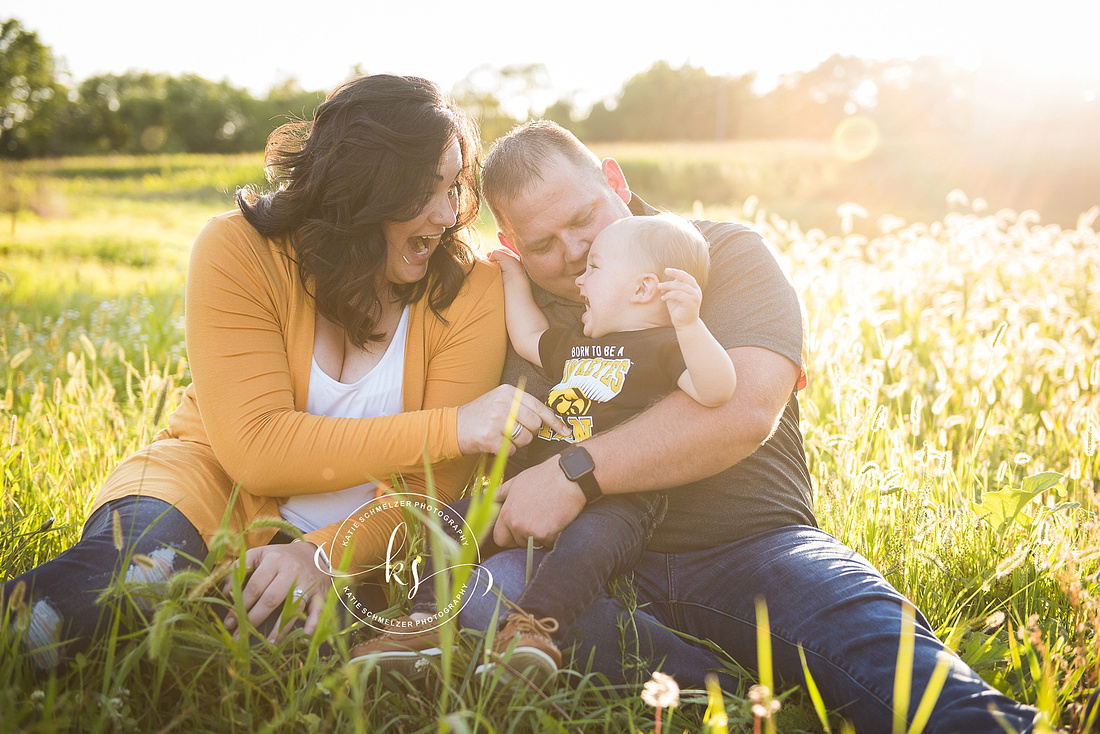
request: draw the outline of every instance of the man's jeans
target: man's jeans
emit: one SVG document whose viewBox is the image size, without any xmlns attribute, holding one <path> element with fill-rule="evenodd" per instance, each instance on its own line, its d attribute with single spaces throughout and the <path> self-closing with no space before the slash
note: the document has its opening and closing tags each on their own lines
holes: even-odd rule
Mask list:
<svg viewBox="0 0 1100 734">
<path fill-rule="evenodd" d="M 766 602 L 771 633 L 771 664 L 778 678 L 793 684 L 804 684 L 798 645 L 803 648 L 811 675 L 830 708 L 841 708 L 861 732 L 889 731 L 892 727 L 893 695 L 904 598 L 865 559 L 826 533 L 810 527 L 792 526 L 772 530 L 712 549 L 672 554 L 646 552 L 633 573 L 639 611 L 621 622 L 622 604 L 605 593 L 578 622 L 576 658 L 616 681 L 624 680 L 624 661 L 637 658 L 676 677 L 680 685 L 700 687 L 708 670 L 720 666 L 711 651 L 683 640 L 666 628 L 712 641 L 746 669 L 757 669 L 756 597 Z M 995 691 L 938 640 L 920 613 L 916 617 L 911 691 L 907 721 L 911 721 L 938 660 L 945 656 L 951 666 L 926 732 L 1004 732 L 998 717 L 1017 731 L 1029 731 L 1038 712 Z M 525 551 L 508 551 L 485 562 L 503 593 L 514 601 L 524 587 Z M 484 630 L 503 610 L 493 595 L 472 594 L 460 617 L 464 626 Z M 730 687 L 731 679 L 722 678 L 723 687 Z M 626 623 L 627 650 L 622 648 Z"/>
</svg>

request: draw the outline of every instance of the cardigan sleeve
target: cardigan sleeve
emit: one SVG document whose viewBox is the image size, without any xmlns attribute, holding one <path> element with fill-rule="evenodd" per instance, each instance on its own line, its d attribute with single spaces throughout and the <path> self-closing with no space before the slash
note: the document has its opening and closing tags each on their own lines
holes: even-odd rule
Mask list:
<svg viewBox="0 0 1100 734">
<path fill-rule="evenodd" d="M 500 288 L 498 279 L 481 277 L 479 293 L 458 298 L 445 315 L 454 319 L 436 354 L 425 355 L 440 366 L 428 365 L 424 409 L 378 418 L 356 419 L 315 416 L 295 409 L 287 347 L 291 298 L 308 296 L 295 292 L 294 266 L 240 217 L 214 217 L 199 235 L 192 252 L 187 281 L 186 340 L 196 399 L 206 433 L 219 463 L 233 480 L 255 496 L 280 496 L 334 491 L 365 482 L 424 471 L 424 464 L 459 460 L 456 407 L 486 391 L 499 380 L 500 365 L 482 355 L 504 350 L 503 309 L 488 294 Z M 500 318 L 487 312 L 496 305 Z"/>
<path fill-rule="evenodd" d="M 499 269 L 481 263 L 467 280 L 469 290 L 460 296 L 448 316 L 451 323 L 443 329 L 445 336 L 427 357 L 423 408 L 428 409 L 464 404 L 497 386 L 505 357 L 504 295 Z M 404 519 L 400 509 L 394 508 L 371 516 L 369 521 L 352 530 L 346 523 L 335 523 L 305 535 L 306 539 L 322 547 L 335 567 L 348 563 L 357 567 L 373 566 L 383 561 L 391 532 Z M 451 503 L 460 497 L 472 477 L 478 457 L 470 456 L 431 464 L 430 477 L 422 464 L 417 473 L 397 477 L 397 481 L 384 483 L 394 497 L 409 493 L 435 497 L 442 503 Z M 352 555 L 342 560 L 345 549 Z"/>
</svg>

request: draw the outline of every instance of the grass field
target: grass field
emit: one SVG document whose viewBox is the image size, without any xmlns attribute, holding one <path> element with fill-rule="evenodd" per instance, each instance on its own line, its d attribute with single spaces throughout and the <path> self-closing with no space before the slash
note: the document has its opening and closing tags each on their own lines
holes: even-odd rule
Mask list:
<svg viewBox="0 0 1100 734">
<path fill-rule="evenodd" d="M 1092 210 L 1072 229 L 1040 224 L 1034 212 L 990 211 L 955 191 L 934 220 L 917 224 L 894 217 L 863 216 L 858 206 L 843 206 L 826 229 L 808 229 L 761 208 L 756 198 L 695 206 L 704 217 L 744 219 L 764 233 L 787 266 L 806 307 L 809 387 L 801 396 L 805 442 L 822 527 L 869 558 L 926 616 L 962 658 L 1000 690 L 1039 707 L 1054 726 L 1079 727 L 1080 705 L 1099 682 L 1097 573 L 1100 568 L 1100 346 L 1100 239 Z M 23 204 L 13 220 L 0 224 L 0 565 L 5 579 L 54 556 L 77 540 L 92 495 L 111 468 L 159 429 L 189 380 L 182 335 L 183 285 L 189 244 L 208 216 L 230 208 L 233 187 L 260 179 L 259 157 L 169 156 L 48 161 L 4 172 Z M 593 677 L 571 672 L 545 697 L 521 688 L 502 691 L 481 684 L 466 665 L 480 650 L 471 640 L 444 661 L 443 683 L 427 696 L 398 679 L 380 679 L 344 665 L 347 644 L 330 609 L 321 629 L 335 640 L 334 656 L 296 632 L 276 646 L 233 642 L 204 601 L 202 574 L 185 575 L 153 590 L 118 585 L 111 598 L 155 591 L 161 598 L 140 634 L 114 636 L 61 677 L 35 677 L 7 628 L 0 635 L 0 730 L 223 731 L 652 731 L 656 720 L 635 687 L 609 688 Z M 662 712 L 667 731 L 729 731 L 754 730 L 748 679 L 742 689 L 709 701 L 704 691 L 684 691 L 679 708 Z M 774 724 L 778 731 L 843 730 L 839 716 L 820 719 L 807 691 L 786 691 Z"/>
</svg>

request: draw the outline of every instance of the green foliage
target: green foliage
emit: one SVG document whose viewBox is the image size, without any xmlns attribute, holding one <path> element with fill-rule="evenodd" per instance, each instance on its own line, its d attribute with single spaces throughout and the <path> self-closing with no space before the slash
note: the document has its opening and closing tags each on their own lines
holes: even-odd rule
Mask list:
<svg viewBox="0 0 1100 734">
<path fill-rule="evenodd" d="M 974 511 L 978 518 L 988 523 L 997 535 L 1003 537 L 1010 525 L 1014 520 L 1025 528 L 1029 528 L 1032 524 L 1031 515 L 1022 514 L 1025 507 L 1047 490 L 1056 488 L 1062 489 L 1063 475 L 1049 471 L 1024 478 L 1019 489 L 1008 487 L 998 490 L 983 493 L 981 503 L 975 503 Z"/>
<path fill-rule="evenodd" d="M 54 61 L 51 50 L 39 40 L 37 34 L 23 28 L 18 20 L 10 19 L 0 22 L 0 157 L 10 156 L 41 155 L 45 150 L 51 131 L 51 126 L 59 104 L 64 97 L 64 90 L 55 80 Z"/>
<path fill-rule="evenodd" d="M 1095 284 L 1100 278 L 1100 238 L 1087 215 L 1073 230 L 1040 224 L 1033 212 L 985 212 L 955 195 L 952 214 L 926 225 L 886 218 L 869 224 L 872 234 L 807 229 L 749 206 L 732 212 L 762 231 L 777 249 L 806 305 L 808 387 L 800 396 L 803 430 L 821 526 L 868 558 L 918 607 L 963 659 L 1000 690 L 1039 706 L 1051 721 L 1073 728 L 1082 699 L 1098 684 L 1096 573 L 1100 567 L 1100 528 L 1096 492 L 1100 466 L 1100 360 Z M 21 163 L 66 202 L 64 217 L 21 212 L 17 236 L 0 240 L 0 390 L 0 567 L 6 578 L 55 556 L 77 540 L 92 494 L 112 468 L 161 428 L 189 380 L 182 337 L 183 291 L 188 244 L 207 217 L 229 207 L 232 186 L 258 177 L 259 156 L 212 158 L 168 155 Z M 114 634 L 62 675 L 36 677 L 17 650 L 10 615 L 0 625 L 0 720 L 6 729 L 317 731 L 652 731 L 655 712 L 639 700 L 639 685 L 609 686 L 578 661 L 544 697 L 529 689 L 487 686 L 471 670 L 484 657 L 484 639 L 457 634 L 428 691 L 345 662 L 357 633 L 347 631 L 333 599 L 315 639 L 294 631 L 279 645 L 233 640 L 218 620 L 236 601 L 211 592 L 224 570 L 216 553 L 202 569 L 154 586 L 113 585 L 108 598 L 138 631 Z M 754 722 L 747 674 L 743 691 L 683 691 L 679 708 L 662 711 L 666 731 L 748 731 Z M 846 729 L 810 689 L 775 691 L 777 731 Z M 924 712 L 937 691 L 908 691 Z M 484 504 L 470 521 L 483 529 L 492 511 Z M 238 542 L 227 534 L 215 544 L 224 555 Z"/>
</svg>

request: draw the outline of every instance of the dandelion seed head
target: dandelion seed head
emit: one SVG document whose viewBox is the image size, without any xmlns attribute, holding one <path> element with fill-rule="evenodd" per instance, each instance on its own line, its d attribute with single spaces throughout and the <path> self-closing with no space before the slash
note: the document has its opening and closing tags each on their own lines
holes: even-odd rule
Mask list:
<svg viewBox="0 0 1100 734">
<path fill-rule="evenodd" d="M 870 215 L 865 208 L 853 202 L 845 202 L 838 206 L 837 213 L 841 220 L 841 227 L 842 233 L 846 235 L 851 233 L 853 228 L 853 221 L 855 217 L 866 218 Z"/>
<path fill-rule="evenodd" d="M 760 199 L 755 195 L 750 195 L 745 201 L 743 205 L 743 213 L 746 218 L 752 218 L 756 211 Z"/>
<path fill-rule="evenodd" d="M 1006 616 L 1003 611 L 998 610 L 992 613 L 984 619 L 985 627 L 986 631 L 999 627 L 1005 620 Z"/>
<path fill-rule="evenodd" d="M 641 696 L 645 703 L 656 708 L 669 708 L 676 707 L 679 702 L 680 689 L 672 677 L 660 672 L 654 672 L 649 680 L 644 684 Z"/>
<path fill-rule="evenodd" d="M 947 194 L 946 200 L 949 205 L 964 207 L 969 204 L 969 200 L 966 194 L 960 189 L 956 188 Z"/>
<path fill-rule="evenodd" d="M 1031 460 L 1031 456 L 1024 452 L 1018 452 L 1013 459 L 1014 463 L 1020 466 L 1026 466 Z"/>
</svg>

